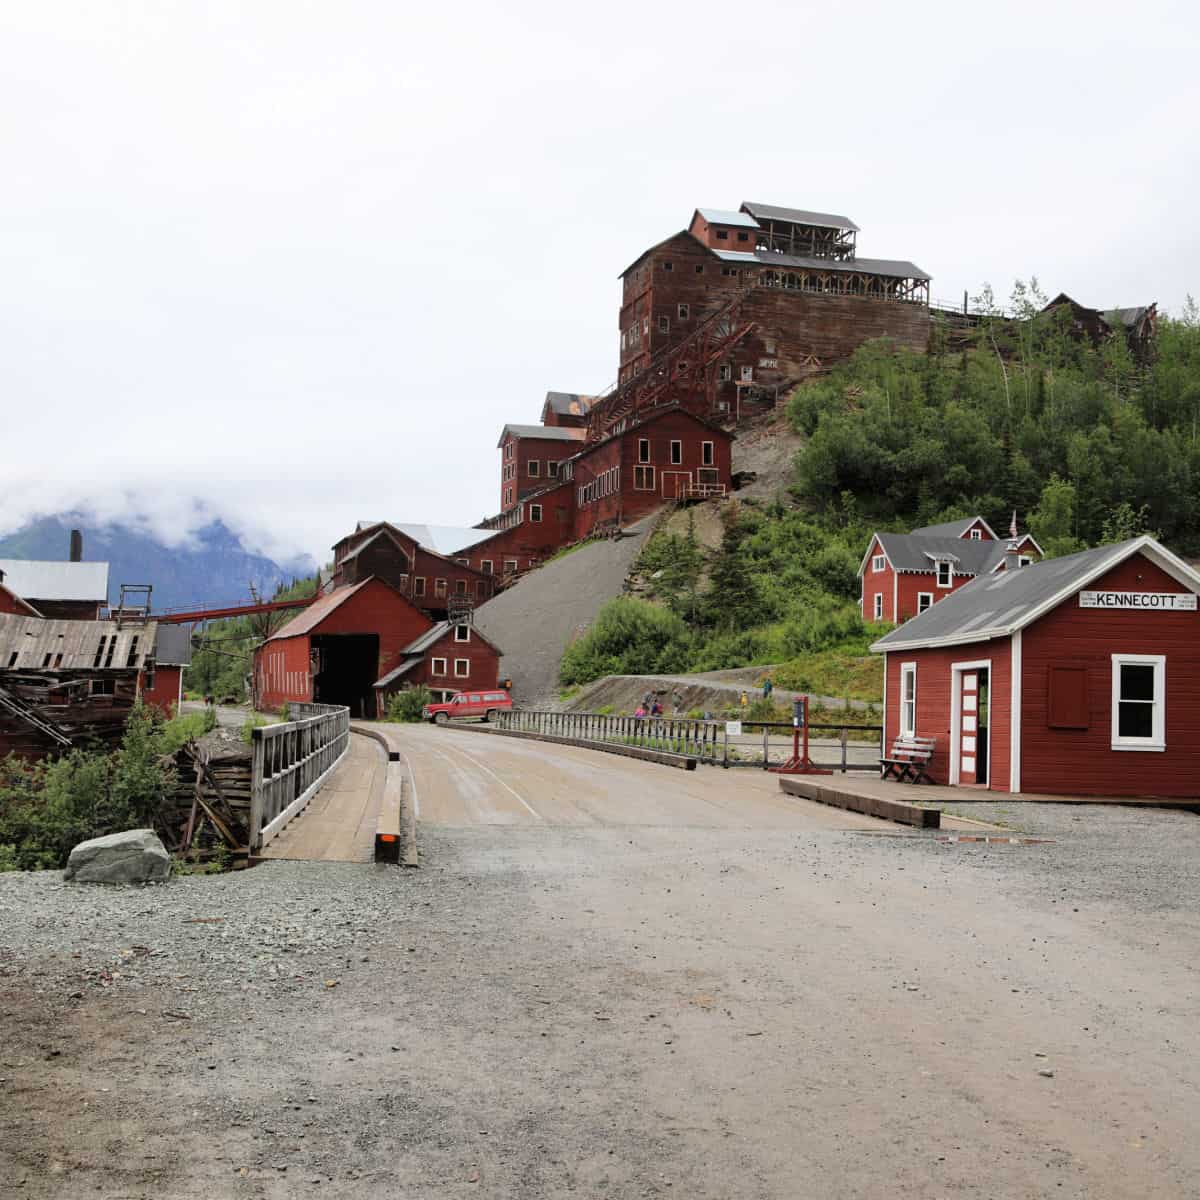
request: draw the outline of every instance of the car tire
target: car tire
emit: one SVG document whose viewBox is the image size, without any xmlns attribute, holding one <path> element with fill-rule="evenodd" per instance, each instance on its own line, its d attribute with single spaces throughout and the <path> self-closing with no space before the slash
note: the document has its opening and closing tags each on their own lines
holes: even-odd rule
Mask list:
<svg viewBox="0 0 1200 1200">
<path fill-rule="evenodd" d="M 438 725 L 443 725 L 447 724 L 449 717 L 445 712 L 439 712 L 434 715 L 434 722 Z"/>
<path fill-rule="evenodd" d="M 489 723 L 493 721 L 497 711 L 493 709 L 488 709 L 483 718 L 484 723 Z"/>
</svg>

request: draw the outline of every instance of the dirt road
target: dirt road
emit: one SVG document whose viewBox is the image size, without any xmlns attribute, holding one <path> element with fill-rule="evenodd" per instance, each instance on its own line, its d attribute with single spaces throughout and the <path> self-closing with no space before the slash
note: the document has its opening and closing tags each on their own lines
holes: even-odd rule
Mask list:
<svg viewBox="0 0 1200 1200">
<path fill-rule="evenodd" d="M 844 816 L 781 806 L 746 773 L 687 773 L 464 733 L 408 728 L 403 733 L 424 816 L 421 871 L 346 864 L 273 863 L 234 876 L 178 880 L 163 889 L 91 892 L 48 875 L 0 876 L 0 1177 L 6 1194 L 37 1197 L 420 1197 L 979 1198 L 1179 1198 L 1200 1195 L 1197 968 L 1200 958 L 1200 821 L 1188 813 L 1024 807 L 1013 818 L 1052 842 L 1003 849 L 836 828 Z"/>
</svg>

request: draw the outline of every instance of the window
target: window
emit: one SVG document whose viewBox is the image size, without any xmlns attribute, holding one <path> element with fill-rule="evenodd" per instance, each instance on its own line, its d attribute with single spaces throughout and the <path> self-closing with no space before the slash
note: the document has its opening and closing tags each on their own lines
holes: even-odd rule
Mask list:
<svg viewBox="0 0 1200 1200">
<path fill-rule="evenodd" d="M 651 461 L 650 444 L 649 439 L 639 439 L 638 444 L 638 459 L 639 463 L 647 463 Z"/>
<path fill-rule="evenodd" d="M 670 461 L 672 465 L 680 465 L 683 459 L 682 452 L 682 442 L 678 440 L 672 440 L 670 443 Z"/>
<path fill-rule="evenodd" d="M 529 509 L 530 515 L 530 521 L 534 523 L 540 523 L 542 520 L 542 506 L 539 504 L 531 504 Z"/>
<path fill-rule="evenodd" d="M 728 240 L 728 230 L 717 230 L 715 235 L 718 240 Z"/>
<path fill-rule="evenodd" d="M 468 590 L 468 581 L 464 579 L 457 579 L 455 582 L 455 594 L 459 596 L 463 596 L 467 594 Z"/>
<path fill-rule="evenodd" d="M 940 588 L 948 588 L 952 586 L 953 574 L 953 564 L 947 560 L 939 560 L 936 565 L 936 572 L 937 586 Z"/>
<path fill-rule="evenodd" d="M 915 663 L 905 663 L 901 665 L 900 688 L 900 737 L 914 737 L 916 730 L 916 674 L 917 668 Z"/>
<path fill-rule="evenodd" d="M 982 531 L 977 528 L 971 529 L 969 534 L 970 540 L 982 540 Z"/>
<path fill-rule="evenodd" d="M 653 491 L 655 486 L 654 478 L 656 469 L 652 466 L 635 466 L 634 471 L 634 490 L 641 491 Z"/>
<path fill-rule="evenodd" d="M 873 619 L 878 622 L 882 620 L 883 614 L 883 597 L 882 593 L 875 593 L 873 601 Z"/>
<path fill-rule="evenodd" d="M 886 557 L 881 554 L 872 557 L 872 564 L 871 568 L 873 573 L 877 573 L 883 571 L 886 566 Z"/>
<path fill-rule="evenodd" d="M 431 674 L 437 676 L 444 676 L 447 672 L 447 662 L 446 658 L 435 658 L 431 659 Z"/>
<path fill-rule="evenodd" d="M 454 640 L 457 642 L 470 642 L 470 629 L 469 625 L 463 624 L 458 624 L 455 628 L 455 636 Z"/>
<path fill-rule="evenodd" d="M 732 364 L 721 364 L 718 369 L 718 382 L 729 382 L 732 378 Z"/>
<path fill-rule="evenodd" d="M 481 560 L 481 570 L 483 574 L 490 575 L 493 573 L 493 560 Z"/>
<path fill-rule="evenodd" d="M 505 444 L 505 458 L 510 460 L 513 456 L 514 444 L 511 440 Z"/>
<path fill-rule="evenodd" d="M 776 341 L 773 339 L 764 339 L 764 350 L 767 355 L 775 355 L 776 351 Z"/>
<path fill-rule="evenodd" d="M 649 316 L 644 316 L 642 322 L 642 332 L 643 336 L 648 335 L 649 331 Z"/>
<path fill-rule="evenodd" d="M 753 366 L 742 366 L 740 369 L 740 377 L 743 382 L 753 382 Z"/>
<path fill-rule="evenodd" d="M 435 580 L 434 593 L 436 597 L 445 597 L 447 594 L 447 580 L 443 578 L 439 578 Z"/>
<path fill-rule="evenodd" d="M 470 663 L 468 659 L 456 658 L 454 661 L 454 676 L 457 678 L 465 678 L 469 677 L 470 669 Z"/>
<path fill-rule="evenodd" d="M 706 441 L 701 444 L 702 455 L 701 460 L 702 466 L 712 466 L 714 462 L 714 443 L 710 441 Z"/>
<path fill-rule="evenodd" d="M 661 315 L 658 318 L 657 323 L 658 331 L 664 334 L 669 333 L 670 325 L 669 317 Z"/>
<path fill-rule="evenodd" d="M 419 597 L 425 595 L 425 584 L 426 582 L 424 577 L 414 577 L 413 582 L 413 595 Z"/>
<path fill-rule="evenodd" d="M 550 478 L 557 478 L 559 473 L 559 460 L 548 460 L 546 464 L 547 472 L 547 476 Z"/>
<path fill-rule="evenodd" d="M 689 305 L 685 303 L 682 303 L 678 305 L 677 315 L 680 320 L 686 320 L 689 316 Z"/>
<path fill-rule="evenodd" d="M 746 242 L 749 240 L 749 236 L 747 232 L 742 231 L 737 233 L 737 240 L 740 242 Z"/>
<path fill-rule="evenodd" d="M 1030 565 L 1033 561 L 1031 557 L 1026 555 L 1018 555 L 1018 567 L 1024 567 Z"/>
<path fill-rule="evenodd" d="M 919 615 L 931 607 L 933 603 L 933 594 L 928 592 L 919 592 L 917 595 L 917 614 Z"/>
<path fill-rule="evenodd" d="M 529 460 L 527 464 L 527 470 L 529 477 L 539 477 L 540 473 L 540 464 L 539 460 Z"/>
<path fill-rule="evenodd" d="M 1130 655 L 1112 654 L 1112 749 L 1165 751 L 1165 655 Z"/>
<path fill-rule="evenodd" d="M 669 272 L 673 270 L 673 264 L 671 261 L 667 260 L 662 263 L 662 269 Z"/>
<path fill-rule="evenodd" d="M 516 572 L 518 563 L 516 559 L 506 559 L 504 562 L 504 572 Z"/>
<path fill-rule="evenodd" d="M 695 273 L 700 274 L 704 274 L 704 266 L 701 264 L 697 264 L 695 268 Z"/>
</svg>

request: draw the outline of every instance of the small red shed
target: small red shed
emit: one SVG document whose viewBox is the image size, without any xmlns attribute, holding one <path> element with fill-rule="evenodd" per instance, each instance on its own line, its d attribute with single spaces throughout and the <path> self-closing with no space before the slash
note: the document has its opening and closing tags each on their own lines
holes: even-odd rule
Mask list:
<svg viewBox="0 0 1200 1200">
<path fill-rule="evenodd" d="M 377 712 L 383 716 L 389 697 L 409 686 L 425 685 L 432 691 L 435 701 L 441 702 L 461 690 L 495 690 L 498 686 L 501 650 L 472 624 L 443 622 L 432 628 L 404 649 L 402 662 L 376 682 Z"/>
<path fill-rule="evenodd" d="M 1200 797 L 1200 575 L 1152 538 L 1144 537 L 977 578 L 876 642 L 871 649 L 884 655 L 884 742 L 888 746 L 901 734 L 937 739 L 929 774 L 939 783 L 981 786 L 1004 792 L 1124 796 Z"/>
</svg>

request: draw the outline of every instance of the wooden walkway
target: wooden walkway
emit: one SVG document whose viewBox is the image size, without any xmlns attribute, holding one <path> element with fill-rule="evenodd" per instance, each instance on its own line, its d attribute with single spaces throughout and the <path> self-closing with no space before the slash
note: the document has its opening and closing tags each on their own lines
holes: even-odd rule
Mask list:
<svg viewBox="0 0 1200 1200">
<path fill-rule="evenodd" d="M 281 859 L 369 863 L 373 861 L 376 829 L 385 786 L 388 762 L 386 752 L 380 744 L 364 736 L 352 734 L 347 755 L 304 811 L 297 817 L 266 847 L 262 856 L 264 860 Z"/>
<path fill-rule="evenodd" d="M 795 776 L 786 777 L 809 799 L 819 800 L 821 790 L 851 793 L 868 798 L 889 800 L 939 808 L 976 803 L 1036 803 L 1139 806 L 1146 807 L 1200 809 L 1200 798 L 1108 797 L 1001 792 L 989 790 L 983 787 L 903 784 L 870 776 L 841 775 L 833 777 Z"/>
</svg>

